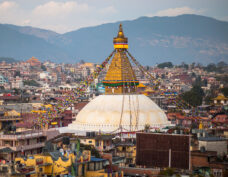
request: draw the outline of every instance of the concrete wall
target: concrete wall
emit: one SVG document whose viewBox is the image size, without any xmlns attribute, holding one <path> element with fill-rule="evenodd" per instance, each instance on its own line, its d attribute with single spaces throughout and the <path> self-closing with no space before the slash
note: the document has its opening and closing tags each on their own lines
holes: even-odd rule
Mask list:
<svg viewBox="0 0 228 177">
<path fill-rule="evenodd" d="M 191 159 L 191 163 L 192 167 L 205 167 L 209 166 L 208 158 L 204 156 L 193 156 L 192 154 Z"/>
<path fill-rule="evenodd" d="M 228 131 L 224 131 L 224 134 L 227 139 L 228 137 Z"/>
<path fill-rule="evenodd" d="M 216 151 L 218 155 L 223 155 L 224 153 L 227 154 L 227 142 L 225 141 L 199 141 L 199 149 L 200 151 L 200 147 L 204 146 L 205 148 L 205 150 L 210 151 Z"/>
</svg>

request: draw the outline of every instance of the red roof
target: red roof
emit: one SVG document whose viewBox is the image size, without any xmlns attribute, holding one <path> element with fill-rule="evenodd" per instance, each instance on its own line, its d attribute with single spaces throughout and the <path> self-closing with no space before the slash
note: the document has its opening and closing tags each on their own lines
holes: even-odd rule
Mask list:
<svg viewBox="0 0 228 177">
<path fill-rule="evenodd" d="M 20 96 L 0 96 L 0 100 L 16 100 L 20 99 Z"/>
<path fill-rule="evenodd" d="M 217 115 L 212 121 L 214 123 L 228 123 L 228 116 L 224 114 L 219 114 L 221 115 Z"/>
</svg>

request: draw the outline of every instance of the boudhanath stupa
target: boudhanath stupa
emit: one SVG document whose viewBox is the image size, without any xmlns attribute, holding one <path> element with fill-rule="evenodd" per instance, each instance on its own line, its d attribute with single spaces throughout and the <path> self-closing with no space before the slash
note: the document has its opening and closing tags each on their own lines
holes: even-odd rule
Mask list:
<svg viewBox="0 0 228 177">
<path fill-rule="evenodd" d="M 105 87 L 105 94 L 97 96 L 84 107 L 78 114 L 75 121 L 66 128 L 72 132 L 78 132 L 76 131 L 85 132 L 101 132 L 108 133 L 127 132 L 144 130 L 146 125 L 153 127 L 161 128 L 170 125 L 170 123 L 162 109 L 148 97 L 144 95 L 136 93 L 137 86 L 139 83 L 133 70 L 130 61 L 128 57 L 128 39 L 124 35 L 121 23 L 119 29 L 118 35 L 113 40 L 115 52 L 103 83 Z"/>
</svg>

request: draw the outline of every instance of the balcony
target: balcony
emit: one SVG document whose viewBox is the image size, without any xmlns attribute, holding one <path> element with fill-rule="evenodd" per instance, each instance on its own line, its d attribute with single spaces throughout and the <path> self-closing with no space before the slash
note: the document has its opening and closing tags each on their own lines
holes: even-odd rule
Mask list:
<svg viewBox="0 0 228 177">
<path fill-rule="evenodd" d="M 24 145 L 18 146 L 16 147 L 16 151 L 20 151 L 25 150 L 23 151 L 33 149 L 40 148 L 45 146 L 45 144 L 43 141 L 42 143 L 38 143 L 29 145 Z"/>
<path fill-rule="evenodd" d="M 96 146 L 95 148 L 99 151 L 108 151 L 114 148 L 114 145 L 109 145 L 111 146 Z"/>
<path fill-rule="evenodd" d="M 115 154 L 118 156 L 122 157 L 131 158 L 135 157 L 132 152 L 123 152 L 119 151 Z"/>
<path fill-rule="evenodd" d="M 11 121 L 19 120 L 23 119 L 19 116 L 1 116 L 0 119 L 0 121 Z"/>
<path fill-rule="evenodd" d="M 4 148 L 8 147 L 12 149 L 14 151 L 20 151 L 24 150 L 23 151 L 28 150 L 44 147 L 45 145 L 45 144 L 43 141 L 42 143 L 38 143 L 29 145 L 23 145 L 15 146 L 13 147 L 7 144 L 6 146 L 0 146 L 1 149 Z"/>
<path fill-rule="evenodd" d="M 0 135 L 0 139 L 3 140 L 16 140 L 25 139 L 29 139 L 37 137 L 45 136 L 44 132 L 40 131 L 41 132 L 25 132 L 18 134 L 4 134 Z"/>
</svg>

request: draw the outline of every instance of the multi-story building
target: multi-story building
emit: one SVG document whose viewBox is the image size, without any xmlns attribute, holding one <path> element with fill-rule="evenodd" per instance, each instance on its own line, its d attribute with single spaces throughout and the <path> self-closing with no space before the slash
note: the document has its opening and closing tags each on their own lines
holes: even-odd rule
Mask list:
<svg viewBox="0 0 228 177">
<path fill-rule="evenodd" d="M 11 131 L 10 133 L 1 134 L 0 137 L 0 160 L 12 161 L 13 160 L 17 157 L 25 156 L 31 154 L 37 154 L 42 152 L 42 148 L 45 146 L 45 142 L 51 139 L 59 134 L 58 131 L 54 130 L 49 130 L 45 131 L 39 130 L 26 130 L 28 131 L 19 132 L 15 132 Z"/>
<path fill-rule="evenodd" d="M 42 147 L 44 147 L 45 142 L 47 139 L 47 137 L 45 133 L 41 131 L 24 131 L 26 132 L 8 133 L 0 135 L 0 148 L 3 152 L 1 153 L 0 154 L 0 159 L 5 159 L 3 160 L 11 161 L 15 159 L 15 157 L 18 157 L 22 155 L 34 154 L 35 153 L 40 153 L 42 149 Z M 4 149 L 8 149 L 8 151 L 4 152 L 3 150 Z"/>
<path fill-rule="evenodd" d="M 11 83 L 11 88 L 13 88 L 22 89 L 24 85 L 23 82 L 22 78 L 21 78 L 17 76 L 17 77 L 12 80 Z"/>
<path fill-rule="evenodd" d="M 8 79 L 2 75 L 0 75 L 0 85 L 5 85 L 3 84 L 8 83 Z"/>
</svg>

